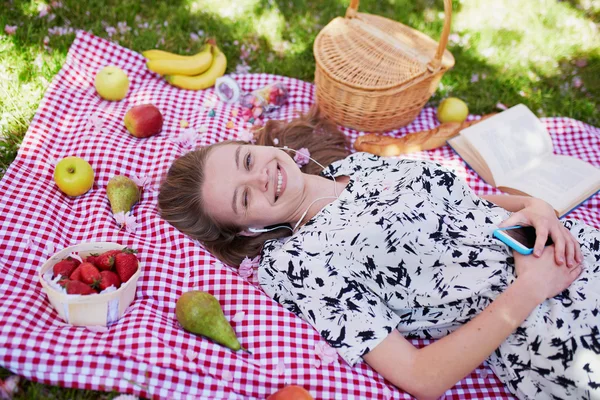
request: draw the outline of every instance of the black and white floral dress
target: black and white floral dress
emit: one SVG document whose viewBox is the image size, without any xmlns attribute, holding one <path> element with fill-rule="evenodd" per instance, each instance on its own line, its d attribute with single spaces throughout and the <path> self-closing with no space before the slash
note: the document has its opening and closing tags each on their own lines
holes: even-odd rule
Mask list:
<svg viewBox="0 0 600 400">
<path fill-rule="evenodd" d="M 333 348 L 352 366 L 395 329 L 410 338 L 442 338 L 479 313 L 515 280 L 514 260 L 508 247 L 492 237 L 492 232 L 500 222 L 509 217 L 507 211 L 476 196 L 463 180 L 437 163 L 425 161 L 386 159 L 364 153 L 356 153 L 324 170 L 335 176 L 350 176 L 350 181 L 339 197 L 320 211 L 291 237 L 265 243 L 258 275 L 261 286 L 274 299 L 309 322 Z M 600 232 L 579 222 L 570 220 L 563 223 L 580 241 L 585 260 L 583 274 L 567 290 L 537 307 L 520 327 L 504 341 L 487 360 L 492 369 L 514 394 L 523 399 L 600 399 Z"/>
</svg>

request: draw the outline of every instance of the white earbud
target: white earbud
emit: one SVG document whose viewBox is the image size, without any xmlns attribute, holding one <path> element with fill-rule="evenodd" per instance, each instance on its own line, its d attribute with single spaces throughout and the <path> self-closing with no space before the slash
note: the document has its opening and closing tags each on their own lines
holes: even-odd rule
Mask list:
<svg viewBox="0 0 600 400">
<path fill-rule="evenodd" d="M 282 225 L 267 229 L 265 228 L 254 228 L 250 227 L 247 229 L 249 232 L 256 233 L 264 233 L 275 230 L 281 228 L 285 228 L 293 231 L 292 228 L 289 227 L 285 225 Z"/>
</svg>

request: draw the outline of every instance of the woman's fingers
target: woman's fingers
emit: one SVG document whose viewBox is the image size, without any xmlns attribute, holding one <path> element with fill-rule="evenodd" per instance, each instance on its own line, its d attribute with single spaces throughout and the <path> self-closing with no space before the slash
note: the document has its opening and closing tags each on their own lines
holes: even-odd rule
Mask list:
<svg viewBox="0 0 600 400">
<path fill-rule="evenodd" d="M 542 227 L 535 227 L 536 229 L 536 239 L 534 247 L 534 255 L 538 257 L 540 257 L 541 256 L 545 246 L 548 237 L 548 233 L 549 233 L 547 229 Z M 555 250 L 555 255 L 558 250 L 556 248 Z M 563 250 L 564 252 L 564 247 Z"/>
<path fill-rule="evenodd" d="M 555 260 L 557 264 L 561 265 L 565 263 L 565 249 L 566 245 L 565 238 L 560 228 L 563 225 L 557 226 L 552 230 L 552 234 L 551 236 L 553 240 L 555 247 Z"/>
<path fill-rule="evenodd" d="M 578 264 L 576 261 L 575 254 L 575 244 L 571 237 L 565 235 L 565 257 L 567 264 L 567 265 L 570 269 Z"/>
<path fill-rule="evenodd" d="M 566 232 L 566 233 L 573 243 L 574 245 L 574 257 L 576 264 L 579 264 L 583 262 L 583 256 L 581 250 L 581 248 L 579 242 L 576 237 L 572 234 L 570 230 L 564 227 L 563 227 Z"/>
</svg>

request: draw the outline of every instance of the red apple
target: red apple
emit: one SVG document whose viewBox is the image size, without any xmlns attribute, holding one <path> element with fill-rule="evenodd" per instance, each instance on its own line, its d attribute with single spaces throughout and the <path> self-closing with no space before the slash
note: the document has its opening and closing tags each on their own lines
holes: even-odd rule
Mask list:
<svg viewBox="0 0 600 400">
<path fill-rule="evenodd" d="M 127 129 L 130 133 L 132 135 L 139 138 L 144 138 L 152 136 L 160 132 L 163 125 L 163 116 L 158 108 L 151 104 L 145 104 L 141 105 L 135 106 L 128 110 L 124 119 L 124 123 Z"/>
<path fill-rule="evenodd" d="M 288 385 L 267 397 L 267 400 L 314 400 L 310 393 L 303 388 L 299 386 L 293 385 Z"/>
</svg>

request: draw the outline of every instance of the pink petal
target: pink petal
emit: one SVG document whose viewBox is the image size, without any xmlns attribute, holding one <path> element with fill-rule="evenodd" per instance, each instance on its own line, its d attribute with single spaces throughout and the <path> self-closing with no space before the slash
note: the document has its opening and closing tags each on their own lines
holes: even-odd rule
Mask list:
<svg viewBox="0 0 600 400">
<path fill-rule="evenodd" d="M 186 358 L 191 362 L 195 360 L 198 356 L 198 353 L 193 351 L 190 349 L 186 351 Z"/>
<path fill-rule="evenodd" d="M 275 373 L 280 376 L 284 374 L 285 372 L 286 367 L 284 362 L 281 359 L 277 365 L 275 369 Z"/>
<path fill-rule="evenodd" d="M 498 102 L 495 107 L 501 110 L 505 110 L 509 108 L 505 105 L 499 102 Z"/>
<path fill-rule="evenodd" d="M 231 372 L 229 371 L 224 371 L 222 374 L 222 379 L 229 382 L 233 380 L 233 376 Z"/>
<path fill-rule="evenodd" d="M 232 319 L 232 321 L 237 323 L 243 321 L 243 320 L 245 316 L 245 312 L 243 311 L 239 311 L 241 312 L 236 313 Z"/>
<path fill-rule="evenodd" d="M 104 326 L 97 326 L 93 325 L 91 326 L 85 326 L 86 329 L 92 332 L 97 333 L 104 333 L 108 331 L 109 329 L 108 327 Z"/>
<path fill-rule="evenodd" d="M 55 245 L 53 243 L 49 242 L 50 243 L 47 243 L 45 250 L 47 254 L 52 255 L 55 253 Z"/>
<path fill-rule="evenodd" d="M 5 26 L 4 30 L 6 34 L 11 35 L 15 34 L 16 30 L 17 30 L 17 26 L 5 25 Z"/>
<path fill-rule="evenodd" d="M 311 360 L 311 365 L 316 368 L 320 368 L 321 364 L 320 360 L 317 358 Z"/>
</svg>

